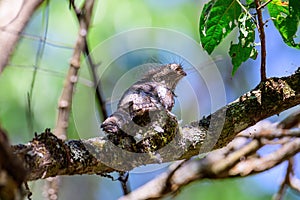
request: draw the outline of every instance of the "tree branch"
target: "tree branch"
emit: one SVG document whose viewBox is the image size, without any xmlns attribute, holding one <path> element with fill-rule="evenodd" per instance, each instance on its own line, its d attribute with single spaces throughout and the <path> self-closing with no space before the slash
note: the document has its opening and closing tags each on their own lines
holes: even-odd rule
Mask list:
<svg viewBox="0 0 300 200">
<path fill-rule="evenodd" d="M 93 138 L 86 140 L 72 140 L 63 142 L 49 132 L 44 133 L 37 137 L 27 144 L 13 146 L 13 150 L 24 162 L 27 169 L 31 169 L 27 180 L 34 180 L 59 175 L 82 174 L 95 174 L 108 173 L 114 171 L 127 171 L 141 165 L 162 162 L 167 162 L 190 158 L 201 153 L 210 151 L 211 148 L 216 149 L 226 146 L 239 132 L 253 125 L 257 122 L 268 117 L 300 104 L 300 68 L 296 73 L 288 77 L 272 78 L 261 84 L 251 91 L 245 94 L 235 101 L 217 111 L 213 114 L 199 121 L 190 123 L 182 128 L 181 133 L 176 136 L 165 148 L 158 150 L 156 155 L 148 153 L 139 153 L 128 152 L 115 146 L 110 142 L 103 138 Z M 219 121 L 224 121 L 224 125 L 221 129 L 221 133 L 219 138 L 213 138 L 220 126 Z M 218 141 L 211 146 L 212 140 Z M 72 159 L 67 160 L 68 153 Z M 226 115 L 220 115 L 224 110 Z M 220 118 L 225 116 L 225 119 Z M 161 157 L 158 160 L 157 156 Z"/>
<path fill-rule="evenodd" d="M 105 106 L 105 102 L 101 93 L 99 78 L 96 70 L 98 66 L 98 64 L 95 64 L 90 54 L 90 49 L 87 40 L 86 36 L 85 39 L 84 43 L 85 43 L 83 51 L 84 54 L 90 69 L 91 74 L 93 79 L 94 87 L 96 91 L 96 96 L 100 106 L 102 117 L 102 121 L 104 121 L 108 116 L 107 111 Z M 81 12 L 76 6 L 74 2 L 75 1 L 70 0 L 70 4 L 74 11 L 75 11 L 77 19 L 80 23 L 81 17 Z"/>
<path fill-rule="evenodd" d="M 261 43 L 261 81 L 265 81 L 267 79 L 266 76 L 266 41 L 265 36 L 264 25 L 261 8 L 260 0 L 253 0 L 255 1 L 256 9 L 258 20 L 258 27 L 259 35 Z"/>
<path fill-rule="evenodd" d="M 246 138 L 238 137 L 233 140 L 230 144 L 223 148 L 210 152 L 204 159 L 193 159 L 183 163 L 180 167 L 174 168 L 172 165 L 169 170 L 158 177 L 154 179 L 127 195 L 121 198 L 121 200 L 142 199 L 153 199 L 160 198 L 168 194 L 174 194 L 182 187 L 194 181 L 202 180 L 206 178 L 212 179 L 216 179 L 234 177 L 242 177 L 261 172 L 269 169 L 277 165 L 290 158 L 299 152 L 300 152 L 300 138 L 286 136 L 290 139 L 278 149 L 264 156 L 259 155 L 257 151 L 264 145 L 259 141 L 264 138 L 266 132 L 272 133 L 274 131 L 278 131 L 282 132 L 285 130 L 273 128 L 269 129 L 270 126 L 265 127 L 265 125 L 257 124 L 254 129 L 258 129 L 258 131 L 255 135 L 255 139 L 250 140 Z M 252 132 L 243 134 L 253 134 Z M 259 135 L 262 131 L 263 135 Z M 300 132 L 298 131 L 298 136 Z"/>
<path fill-rule="evenodd" d="M 66 134 L 68 126 L 70 109 L 71 109 L 73 92 L 75 86 L 78 80 L 78 71 L 80 67 L 80 60 L 81 52 L 83 52 L 85 48 L 85 43 L 91 18 L 94 1 L 92 0 L 86 0 L 80 13 L 79 20 L 79 26 L 80 24 L 79 31 L 77 41 L 74 50 L 73 55 L 70 62 L 70 66 L 66 77 L 64 86 L 62 94 L 59 101 L 59 110 L 57 122 L 56 127 L 54 132 L 59 138 L 66 139 Z"/>
<path fill-rule="evenodd" d="M 282 200 L 287 188 L 289 182 L 290 172 L 291 174 L 293 164 L 292 163 L 292 159 L 291 157 L 288 161 L 288 166 L 286 170 L 286 174 L 284 179 L 280 185 L 279 191 L 275 194 L 273 199 L 276 200 Z"/>
<path fill-rule="evenodd" d="M 259 9 L 259 10 L 263 8 L 269 4 L 272 0 L 269 0 L 260 5 L 257 9 Z"/>
<path fill-rule="evenodd" d="M 0 52 L 0 75 L 7 63 L 11 54 L 12 54 L 14 48 L 22 32 L 33 13 L 36 9 L 43 1 L 43 0 L 22 1 L 15 0 L 11 1 L 0 1 L 0 14 L 5 13 L 5 17 L 1 17 L 0 22 L 0 47 L 1 45 Z"/>
</svg>

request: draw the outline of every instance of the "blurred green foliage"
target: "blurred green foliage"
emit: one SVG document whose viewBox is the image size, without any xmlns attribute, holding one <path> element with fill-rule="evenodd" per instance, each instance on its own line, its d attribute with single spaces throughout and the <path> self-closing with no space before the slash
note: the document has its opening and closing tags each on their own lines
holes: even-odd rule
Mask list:
<svg viewBox="0 0 300 200">
<path fill-rule="evenodd" d="M 236 179 L 227 179 L 216 181 L 205 181 L 194 183 L 182 190 L 174 199 L 178 200 L 189 199 L 211 199 L 215 200 L 219 199 L 226 200 L 254 200 L 252 199 L 258 200 L 271 199 L 272 196 L 270 194 L 266 194 L 266 192 L 257 186 L 256 187 L 255 183 L 248 179 Z"/>
<path fill-rule="evenodd" d="M 73 12 L 69 8 L 68 1 L 52 0 L 49 5 L 43 4 L 34 15 L 19 43 L 8 66 L 1 75 L 0 80 L 0 123 L 7 131 L 12 143 L 25 143 L 33 137 L 35 132 L 40 132 L 47 128 L 54 129 L 56 121 L 58 99 L 61 93 L 65 75 L 69 65 L 69 60 L 72 54 L 72 48 L 76 40 L 78 24 Z M 94 11 L 94 16 L 89 35 L 89 44 L 93 48 L 106 39 L 117 33 L 140 27 L 157 27 L 168 28 L 182 32 L 192 37 L 195 41 L 199 42 L 198 29 L 198 21 L 202 5 L 202 1 L 190 0 L 179 0 L 169 1 L 147 0 L 143 1 L 137 0 L 109 0 L 104 1 L 97 1 Z M 249 192 L 242 187 L 246 181 L 227 180 L 208 183 L 195 183 L 185 188 L 175 199 L 253 199 Z M 27 95 L 31 88 L 31 84 L 35 67 L 38 71 L 34 84 L 31 104 L 33 116 L 33 130 L 29 130 L 28 103 Z M 36 66 L 37 52 L 42 43 L 48 19 L 48 29 L 44 51 L 40 58 L 40 65 Z M 68 138 L 78 138 L 75 125 L 71 117 Z M 82 188 L 80 180 L 76 177 L 67 183 L 72 184 L 69 188 Z M 89 184 L 95 188 L 95 180 L 90 181 L 85 178 L 85 192 L 89 192 Z M 65 194 L 65 199 L 76 199 L 76 192 Z M 266 197 L 257 193 L 257 199 Z M 39 189 L 32 194 L 40 194 Z M 94 199 L 102 199 L 95 194 Z M 50 9 L 48 18 L 46 9 Z M 105 196 L 106 200 L 111 197 Z M 84 85 L 83 81 L 78 83 Z"/>
</svg>

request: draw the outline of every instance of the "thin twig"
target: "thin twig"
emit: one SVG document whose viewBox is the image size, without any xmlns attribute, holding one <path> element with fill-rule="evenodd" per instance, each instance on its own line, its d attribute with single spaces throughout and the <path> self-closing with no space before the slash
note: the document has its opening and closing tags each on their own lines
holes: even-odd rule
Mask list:
<svg viewBox="0 0 300 200">
<path fill-rule="evenodd" d="M 108 116 L 107 111 L 105 106 L 105 102 L 102 96 L 103 96 L 101 93 L 101 89 L 99 81 L 99 77 L 98 77 L 96 69 L 97 69 L 98 65 L 94 63 L 94 62 L 90 54 L 90 49 L 87 40 L 86 36 L 85 39 L 84 37 L 85 43 L 83 51 L 84 54 L 87 59 L 88 64 L 91 71 L 92 76 L 95 90 L 96 90 L 96 96 L 99 103 L 103 120 L 107 118 Z M 76 15 L 78 21 L 80 22 L 80 18 L 81 18 L 80 14 L 80 10 L 75 5 L 73 0 L 70 0 L 70 7 L 72 7 Z"/>
<path fill-rule="evenodd" d="M 289 172 L 288 181 L 287 183 L 290 187 L 291 188 L 298 192 L 300 192 L 300 180 L 296 177 L 295 172 L 295 157 L 293 157 L 289 159 L 288 172 Z"/>
<path fill-rule="evenodd" d="M 29 20 L 34 12 L 39 6 L 39 5 L 45 1 L 37 0 L 31 1 L 7 1 L 10 3 L 1 3 L 1 10 L 9 10 L 12 12 L 7 12 L 7 14 L 4 18 L 2 17 L 0 25 L 0 47 L 1 45 L 0 52 L 0 75 L 3 70 L 7 64 L 16 44 L 17 44 L 23 30 L 26 26 Z"/>
<path fill-rule="evenodd" d="M 86 38 L 85 39 L 85 45 L 84 52 L 85 56 L 87 59 L 91 72 L 93 79 L 94 87 L 96 91 L 96 96 L 100 106 L 102 117 L 103 122 L 108 116 L 108 114 L 105 106 L 105 102 L 102 96 L 103 96 L 101 93 L 101 86 L 99 82 L 100 81 L 96 70 L 98 65 L 96 65 L 91 57 L 89 47 Z"/>
<path fill-rule="evenodd" d="M 288 183 L 289 185 L 289 180 L 290 174 L 292 170 L 292 159 L 291 157 L 288 161 L 288 165 L 286 170 L 286 174 L 284 180 L 281 182 L 280 187 L 277 193 L 274 195 L 273 200 L 282 200 L 287 189 Z"/>
<path fill-rule="evenodd" d="M 267 79 L 266 76 L 266 42 L 265 37 L 264 24 L 261 9 L 258 8 L 262 5 L 260 5 L 260 0 L 255 0 L 256 9 L 257 13 L 258 21 L 258 27 L 259 35 L 261 43 L 261 82 L 263 82 Z"/>
<path fill-rule="evenodd" d="M 295 164 L 296 165 L 294 157 L 291 160 L 291 165 L 292 165 L 290 174 L 289 179 L 289 186 L 296 191 L 300 193 L 300 180 L 296 177 L 295 172 L 296 174 L 295 170 L 296 168 Z"/>
<path fill-rule="evenodd" d="M 272 0 L 268 0 L 268 1 L 260 5 L 257 9 L 261 10 L 263 8 L 269 4 Z"/>
<path fill-rule="evenodd" d="M 34 119 L 33 106 L 32 108 L 33 101 L 32 96 L 33 98 L 33 92 L 37 74 L 43 56 L 46 43 L 47 34 L 48 34 L 49 14 L 49 0 L 47 0 L 46 3 L 45 7 L 44 30 L 43 36 L 40 38 L 39 39 L 39 44 L 35 57 L 35 62 L 33 68 L 33 73 L 29 91 L 27 94 L 27 105 L 28 107 L 26 111 L 27 118 L 26 118 L 28 123 L 27 124 L 29 132 L 29 133 L 33 134 L 34 130 L 34 122 L 33 124 Z"/>
<path fill-rule="evenodd" d="M 236 1 L 241 7 L 244 12 L 251 18 L 254 23 L 256 23 L 256 21 L 252 14 L 250 13 L 240 1 L 241 0 L 236 0 Z"/>
<path fill-rule="evenodd" d="M 242 133 L 236 136 L 239 137 L 244 137 L 254 139 L 269 139 L 267 140 L 279 139 L 289 137 L 300 137 L 300 129 L 290 130 L 280 129 L 279 126 L 277 130 L 262 130 L 265 131 L 265 132 L 261 134 L 255 134 L 255 133 L 250 135 L 247 133 Z"/>
<path fill-rule="evenodd" d="M 288 116 L 278 124 L 278 127 L 284 129 L 288 129 L 298 126 L 300 126 L 300 109 L 299 109 Z"/>
<path fill-rule="evenodd" d="M 85 38 L 88 32 L 89 25 L 91 19 L 94 0 L 86 0 L 82 9 L 80 12 L 75 11 L 79 16 L 80 20 L 79 21 L 80 26 L 77 41 L 75 46 L 73 55 L 71 59 L 69 70 L 65 80 L 65 83 L 62 94 L 59 101 L 59 110 L 57 122 L 56 127 L 54 132 L 56 136 L 64 140 L 66 139 L 66 135 L 68 126 L 69 117 L 72 101 L 73 91 L 76 84 L 78 80 L 78 71 L 80 67 L 80 59 L 81 53 L 85 47 Z"/>
<path fill-rule="evenodd" d="M 103 96 L 101 93 L 101 87 L 99 82 L 99 78 L 97 74 L 97 69 L 98 65 L 94 63 L 94 62 L 90 54 L 90 49 L 88 45 L 87 39 L 88 38 L 84 37 L 84 47 L 83 52 L 85 56 L 87 59 L 88 64 L 91 71 L 92 76 L 95 90 L 96 90 L 96 96 L 100 106 L 102 117 L 103 122 L 108 116 L 107 111 L 105 106 L 105 102 L 102 96 Z M 75 2 L 71 0 L 70 3 L 70 7 L 72 7 L 76 15 L 78 21 L 80 24 L 80 17 L 81 19 L 80 11 L 76 6 L 74 3 Z"/>
<path fill-rule="evenodd" d="M 119 172 L 119 176 L 118 180 L 121 184 L 124 196 L 125 195 L 130 193 L 130 189 L 128 185 L 129 173 L 128 171 L 124 172 Z"/>
</svg>

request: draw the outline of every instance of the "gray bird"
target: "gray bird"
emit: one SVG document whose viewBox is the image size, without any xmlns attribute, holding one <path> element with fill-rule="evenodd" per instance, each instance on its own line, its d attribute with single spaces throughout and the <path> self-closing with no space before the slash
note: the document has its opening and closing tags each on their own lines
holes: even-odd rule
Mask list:
<svg viewBox="0 0 300 200">
<path fill-rule="evenodd" d="M 107 134 L 109 139 L 114 143 L 118 145 L 122 136 L 130 137 L 130 140 L 126 143 L 136 143 L 145 138 L 145 135 L 138 134 L 144 132 L 150 128 L 163 132 L 164 123 L 167 123 L 169 118 L 175 117 L 171 112 L 174 105 L 174 98 L 175 96 L 174 91 L 177 84 L 186 74 L 183 70 L 182 65 L 173 63 L 171 64 L 166 64 L 151 70 L 145 74 L 143 78 L 135 83 L 129 88 L 124 93 L 120 100 L 116 111 L 102 123 L 101 127 Z"/>
</svg>

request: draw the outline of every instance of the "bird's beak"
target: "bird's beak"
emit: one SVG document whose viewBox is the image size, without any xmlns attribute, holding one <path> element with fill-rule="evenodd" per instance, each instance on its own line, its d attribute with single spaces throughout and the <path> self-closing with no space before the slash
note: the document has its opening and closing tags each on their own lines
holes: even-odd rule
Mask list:
<svg viewBox="0 0 300 200">
<path fill-rule="evenodd" d="M 180 75 L 185 76 L 187 75 L 186 72 L 185 73 L 182 69 L 180 72 Z"/>
</svg>

